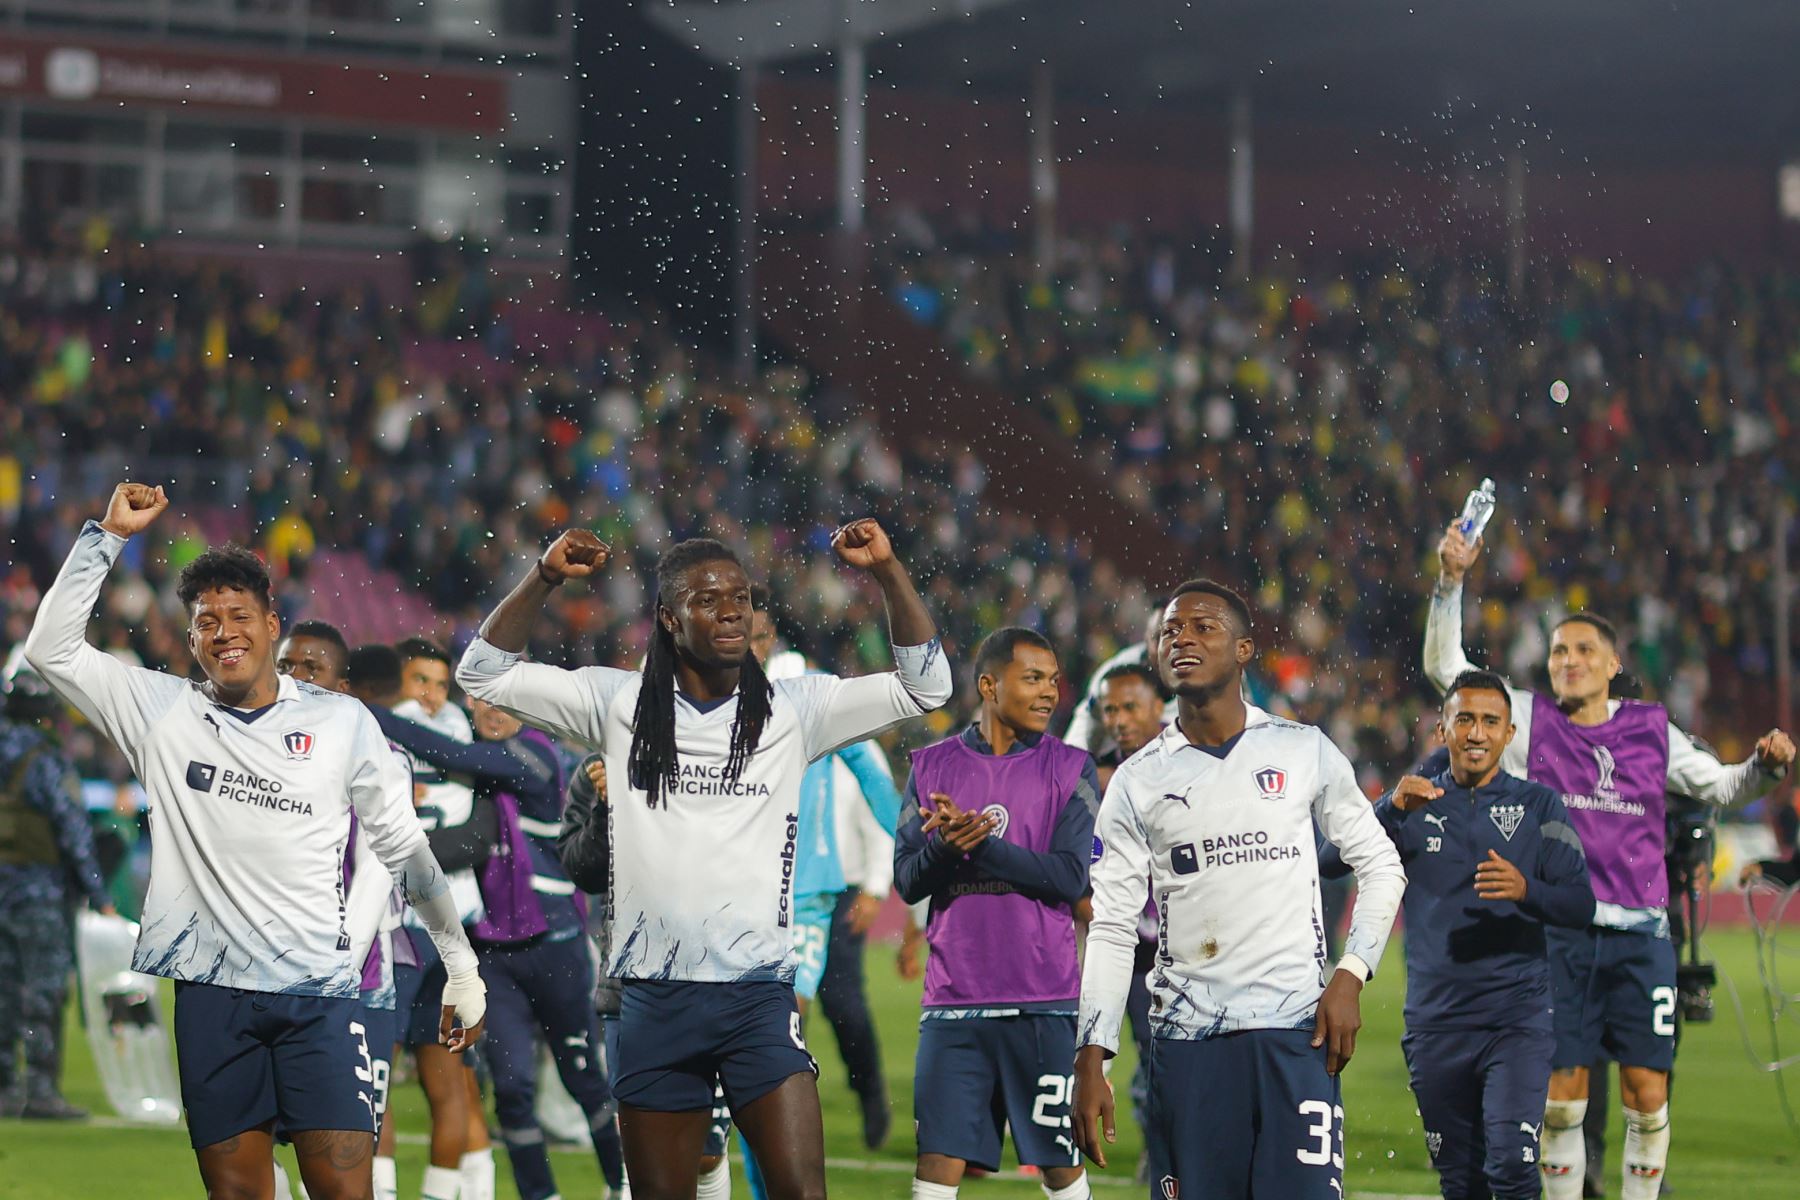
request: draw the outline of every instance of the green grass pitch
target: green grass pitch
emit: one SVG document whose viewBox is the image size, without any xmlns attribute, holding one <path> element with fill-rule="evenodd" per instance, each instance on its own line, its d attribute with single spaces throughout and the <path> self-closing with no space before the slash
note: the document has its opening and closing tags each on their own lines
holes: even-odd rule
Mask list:
<svg viewBox="0 0 1800 1200">
<path fill-rule="evenodd" d="M 1789 1200 L 1800 1194 L 1800 1137 L 1785 1121 L 1773 1077 L 1752 1067 L 1742 1046 L 1738 1023 L 1722 986 L 1716 1022 L 1687 1028 L 1677 1070 L 1670 1180 L 1681 1200 Z M 72 1127 L 0 1121 L 0 1196 L 9 1200 L 160 1200 L 201 1195 L 184 1130 L 128 1127 L 116 1122 Z M 1397 943 L 1385 970 L 1366 992 L 1359 1054 L 1346 1074 L 1347 1192 L 1352 1196 L 1436 1195 L 1399 1049 L 1402 976 Z M 905 1198 L 909 1187 L 911 1087 L 919 986 L 898 980 L 888 947 L 869 949 L 868 969 L 896 1117 L 894 1134 L 885 1150 L 871 1155 L 861 1147 L 857 1109 L 824 1021 L 813 1019 L 807 1028 L 821 1061 L 831 1194 L 845 1200 Z M 1767 1005 L 1756 982 L 1753 941 L 1746 930 L 1717 930 L 1707 939 L 1707 949 L 1742 990 L 1753 1041 L 1767 1051 Z M 416 1197 L 423 1162 L 424 1106 L 416 1084 L 395 1087 L 394 1106 L 403 1142 L 399 1154 L 402 1198 Z M 80 1029 L 71 1027 L 66 1085 L 71 1099 L 98 1112 L 107 1112 Z M 1121 1106 L 1120 1138 L 1111 1170 L 1094 1174 L 1100 1195 L 1128 1196 L 1140 1139 Z M 553 1156 L 560 1187 L 567 1200 L 598 1198 L 603 1190 L 590 1155 L 564 1151 Z M 966 1196 L 1038 1196 L 1036 1184 L 1011 1171 L 964 1185 Z M 1617 1196 L 1619 1134 L 1610 1138 L 1609 1195 Z M 1121 1093 L 1132 1063 L 1122 1060 L 1113 1075 Z M 499 1195 L 515 1197 L 502 1160 Z M 1800 1032 L 1788 1025 L 1793 1047 L 1800 1048 Z M 1788 1077 L 1800 1095 L 1800 1067 Z M 734 1194 L 745 1196 L 740 1175 Z"/>
</svg>

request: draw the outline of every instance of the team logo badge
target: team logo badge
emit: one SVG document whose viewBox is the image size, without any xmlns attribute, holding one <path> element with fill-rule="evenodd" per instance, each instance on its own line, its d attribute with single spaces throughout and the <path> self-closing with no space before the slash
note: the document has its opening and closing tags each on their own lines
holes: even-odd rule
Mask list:
<svg viewBox="0 0 1800 1200">
<path fill-rule="evenodd" d="M 217 769 L 215 765 L 190 760 L 186 773 L 186 784 L 192 790 L 211 793 L 216 776 Z"/>
<path fill-rule="evenodd" d="M 982 811 L 982 815 L 991 818 L 996 824 L 991 836 L 1003 839 L 1010 821 L 1010 814 L 1007 808 L 997 803 L 986 806 Z"/>
<path fill-rule="evenodd" d="M 1159 1182 L 1160 1193 L 1164 1200 L 1179 1200 L 1179 1180 L 1172 1175 L 1164 1175 Z"/>
<path fill-rule="evenodd" d="M 1090 863 L 1098 863 L 1103 856 L 1104 852 L 1104 844 L 1101 838 L 1096 834 L 1092 839 L 1091 856 Z"/>
<path fill-rule="evenodd" d="M 1254 774 L 1253 779 L 1264 800 L 1280 799 L 1284 796 L 1287 780 L 1286 770 L 1271 766 L 1263 768 Z"/>
<path fill-rule="evenodd" d="M 1440 1132 L 1426 1131 L 1425 1140 L 1429 1156 L 1435 1161 L 1438 1157 L 1442 1147 L 1443 1136 Z"/>
<path fill-rule="evenodd" d="M 1510 841 L 1522 823 L 1525 815 L 1525 808 L 1521 803 L 1511 805 L 1495 805 L 1489 811 L 1491 819 L 1507 841 Z"/>
<path fill-rule="evenodd" d="M 310 758 L 315 745 L 316 740 L 313 734 L 305 731 L 296 730 L 287 733 L 282 737 L 287 756 L 291 760 L 304 760 Z"/>
</svg>

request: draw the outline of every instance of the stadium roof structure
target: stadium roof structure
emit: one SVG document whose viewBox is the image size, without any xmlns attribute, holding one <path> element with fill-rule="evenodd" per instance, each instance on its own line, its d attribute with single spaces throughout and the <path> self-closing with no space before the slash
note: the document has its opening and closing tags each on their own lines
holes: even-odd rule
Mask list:
<svg viewBox="0 0 1800 1200">
<path fill-rule="evenodd" d="M 1420 130 L 1468 111 L 1533 123 L 1569 145 L 1655 151 L 1786 152 L 1800 143 L 1800 75 L 1792 70 L 1792 49 L 1800 43 L 1800 5 L 1788 0 L 1727 0 L 1723 3 L 1569 0 L 1184 0 L 656 0 L 643 9 L 660 26 L 718 61 L 792 67 L 827 63 L 832 49 L 848 40 L 866 45 L 869 76 L 883 85 L 924 87 L 973 95 L 1028 95 L 1041 64 L 1052 69 L 1058 101 L 1132 108 L 1216 109 L 1247 88 L 1258 118 Z"/>
</svg>

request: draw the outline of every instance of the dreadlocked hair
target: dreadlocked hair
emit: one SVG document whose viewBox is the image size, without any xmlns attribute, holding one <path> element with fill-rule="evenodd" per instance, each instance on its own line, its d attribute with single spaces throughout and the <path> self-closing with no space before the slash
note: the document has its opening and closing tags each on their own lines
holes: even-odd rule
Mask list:
<svg viewBox="0 0 1800 1200">
<path fill-rule="evenodd" d="M 659 805 L 665 788 L 673 786 L 678 778 L 675 714 L 675 670 L 677 652 L 672 632 L 658 619 L 654 623 L 633 722 L 633 737 L 628 760 L 629 785 L 646 792 L 650 808 Z M 734 718 L 724 779 L 735 783 L 756 748 L 772 710 L 773 689 L 755 655 L 747 652 L 740 668 L 737 711 Z M 717 540 L 698 538 L 678 542 L 659 559 L 655 569 L 658 608 L 668 605 L 684 572 L 701 563 L 727 561 L 742 566 L 737 554 Z"/>
</svg>

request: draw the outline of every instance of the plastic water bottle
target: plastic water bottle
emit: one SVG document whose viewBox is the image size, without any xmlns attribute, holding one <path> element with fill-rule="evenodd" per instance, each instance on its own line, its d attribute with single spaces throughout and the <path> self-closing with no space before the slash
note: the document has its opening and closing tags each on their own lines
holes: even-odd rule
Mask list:
<svg viewBox="0 0 1800 1200">
<path fill-rule="evenodd" d="M 1496 507 L 1496 491 L 1494 481 L 1490 478 L 1484 478 L 1479 487 L 1471 491 L 1466 498 L 1457 526 L 1466 542 L 1472 543 L 1481 536 Z"/>
</svg>

